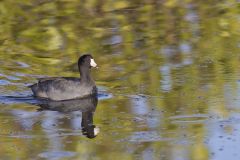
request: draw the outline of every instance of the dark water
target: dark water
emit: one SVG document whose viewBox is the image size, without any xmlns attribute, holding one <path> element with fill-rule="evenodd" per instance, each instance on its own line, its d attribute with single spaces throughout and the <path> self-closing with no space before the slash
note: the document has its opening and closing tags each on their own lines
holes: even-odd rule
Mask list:
<svg viewBox="0 0 240 160">
<path fill-rule="evenodd" d="M 53 160 L 72 159 L 105 159 L 184 160 L 223 160 L 228 159 L 235 160 L 240 159 L 240 52 L 240 22 L 239 1 L 182 1 L 172 0 L 164 1 L 134 0 L 130 2 L 125 0 L 109 1 L 79 1 L 75 0 L 67 1 L 62 0 L 54 1 L 45 0 L 23 1 L 8 0 L 0 2 L 0 137 L 0 159 L 49 159 Z M 85 53 L 91 53 L 101 68 L 91 71 L 100 91 L 97 105 L 90 100 L 60 105 L 69 107 L 58 107 L 60 104 L 53 104 L 40 108 L 39 102 L 33 98 L 27 86 L 35 82 L 37 78 L 50 76 L 79 76 L 77 69 L 76 62 L 79 56 Z M 80 109 L 74 104 L 81 103 Z"/>
</svg>

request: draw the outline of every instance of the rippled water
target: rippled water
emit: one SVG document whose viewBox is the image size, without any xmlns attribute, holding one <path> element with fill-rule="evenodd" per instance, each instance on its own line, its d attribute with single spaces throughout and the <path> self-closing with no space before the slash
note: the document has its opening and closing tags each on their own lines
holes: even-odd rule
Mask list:
<svg viewBox="0 0 240 160">
<path fill-rule="evenodd" d="M 240 27 L 239 1 L 212 2 L 182 1 L 119 1 L 50 1 L 46 0 L 36 1 L 18 1 L 9 0 L 0 2 L 0 122 L 0 159 L 104 159 L 138 159 L 151 160 L 155 159 L 168 160 L 210 160 L 240 159 L 240 108 L 240 60 Z M 91 99 L 61 103 L 48 103 L 34 99 L 31 92 L 27 86 L 36 82 L 36 78 L 56 76 L 79 76 L 76 64 L 78 57 L 85 53 L 91 53 L 100 68 L 91 72 L 96 82 L 99 90 L 98 101 Z"/>
</svg>

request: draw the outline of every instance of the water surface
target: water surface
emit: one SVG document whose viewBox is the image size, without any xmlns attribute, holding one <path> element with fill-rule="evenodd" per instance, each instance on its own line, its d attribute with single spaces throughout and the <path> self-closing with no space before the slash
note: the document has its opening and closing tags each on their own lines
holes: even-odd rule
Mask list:
<svg viewBox="0 0 240 160">
<path fill-rule="evenodd" d="M 21 1 L 9 0 L 0 2 L 0 142 L 1 146 L 0 159 L 49 159 L 53 160 L 62 159 L 113 159 L 176 160 L 211 160 L 240 159 L 240 108 L 240 53 L 240 27 L 239 1 L 213 1 L 209 2 L 187 1 L 127 1 L 123 0 L 111 1 L 50 1 L 46 0 L 36 1 Z M 33 97 L 27 86 L 36 82 L 36 78 L 52 76 L 79 76 L 77 69 L 76 62 L 79 56 L 85 53 L 91 53 L 100 67 L 98 70 L 92 70 L 92 74 L 100 91 L 99 99 L 93 115 L 91 124 L 98 128 L 99 133 L 94 137 L 89 137 L 83 132 L 82 119 L 85 115 L 82 110 L 67 112 L 47 110 L 39 110 L 38 102 Z"/>
</svg>

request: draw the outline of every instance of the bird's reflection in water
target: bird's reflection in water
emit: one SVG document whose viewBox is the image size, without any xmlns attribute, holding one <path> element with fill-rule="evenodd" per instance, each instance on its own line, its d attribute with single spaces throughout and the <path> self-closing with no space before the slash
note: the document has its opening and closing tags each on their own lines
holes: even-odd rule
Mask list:
<svg viewBox="0 0 240 160">
<path fill-rule="evenodd" d="M 48 110 L 56 111 L 64 113 L 68 113 L 76 111 L 81 111 L 82 113 L 82 120 L 81 124 L 82 130 L 83 135 L 84 135 L 89 138 L 93 138 L 96 137 L 99 132 L 99 128 L 94 125 L 93 122 L 93 117 L 97 106 L 98 100 L 97 96 L 90 96 L 88 97 L 79 99 L 67 100 L 57 101 L 41 100 L 38 106 L 42 107 L 38 109 L 39 111 Z"/>
</svg>

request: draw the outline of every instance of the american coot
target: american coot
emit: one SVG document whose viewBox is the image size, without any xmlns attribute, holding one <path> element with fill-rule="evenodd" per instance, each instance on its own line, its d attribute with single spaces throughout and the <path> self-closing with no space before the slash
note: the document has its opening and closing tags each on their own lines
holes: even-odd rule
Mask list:
<svg viewBox="0 0 240 160">
<path fill-rule="evenodd" d="M 34 84 L 30 86 L 35 97 L 42 98 L 46 98 L 52 100 L 58 101 L 63 100 L 73 99 L 85 97 L 89 95 L 92 95 L 97 94 L 97 89 L 94 81 L 91 77 L 90 72 L 91 67 L 97 67 L 97 65 L 91 55 L 84 55 L 79 58 L 78 63 L 79 70 L 80 74 L 80 78 L 70 77 L 60 77 L 40 78 L 38 82 L 39 83 Z"/>
</svg>

